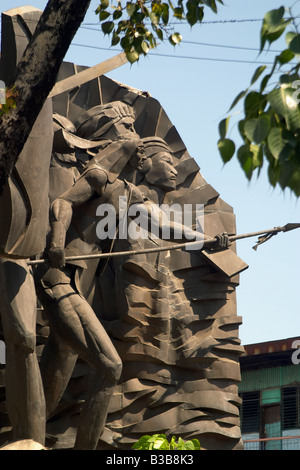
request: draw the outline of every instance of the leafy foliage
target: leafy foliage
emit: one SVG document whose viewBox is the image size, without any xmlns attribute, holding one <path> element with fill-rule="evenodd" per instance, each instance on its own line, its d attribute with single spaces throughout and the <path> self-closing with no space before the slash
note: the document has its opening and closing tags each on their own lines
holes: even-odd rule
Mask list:
<svg viewBox="0 0 300 470">
<path fill-rule="evenodd" d="M 204 16 L 204 7 L 208 6 L 217 14 L 217 2 L 223 4 L 222 0 L 187 0 L 184 4 L 183 0 L 178 0 L 176 5 L 169 0 L 164 1 L 160 0 L 137 0 L 125 2 L 118 0 L 101 0 L 96 12 L 100 20 L 103 33 L 111 36 L 111 42 L 112 46 L 120 44 L 126 55 L 130 63 L 137 61 L 141 55 L 146 55 L 148 51 L 156 47 L 159 41 L 166 39 L 174 46 L 180 43 L 182 39 L 181 35 L 175 31 L 171 24 L 171 18 L 180 21 L 185 20 L 192 26 L 198 22 L 201 22 Z"/>
<path fill-rule="evenodd" d="M 137 450 L 197 450 L 201 450 L 199 440 L 195 439 L 184 441 L 180 436 L 176 442 L 176 436 L 172 436 L 170 443 L 164 434 L 156 434 L 151 436 L 149 435 L 142 436 L 133 446 L 132 449 Z"/>
<path fill-rule="evenodd" d="M 279 184 L 282 189 L 289 188 L 296 196 L 300 197 L 300 79 L 299 75 L 300 61 L 300 35 L 297 31 L 297 25 L 290 9 L 282 7 L 268 12 L 264 17 L 260 33 L 260 52 L 279 38 L 285 33 L 286 49 L 275 57 L 271 71 L 267 72 L 267 67 L 264 65 L 257 68 L 247 89 L 239 93 L 230 107 L 229 112 L 242 100 L 244 116 L 238 123 L 238 127 L 243 143 L 238 149 L 232 140 L 227 137 L 230 114 L 220 122 L 219 127 L 220 138 L 218 144 L 219 152 L 224 163 L 229 162 L 235 153 L 247 178 L 251 179 L 255 171 L 259 174 L 264 163 L 268 164 L 268 176 L 270 184 L 274 187 Z M 270 78 L 274 79 L 279 72 L 279 78 L 274 85 L 270 85 Z M 260 86 L 254 91 L 252 86 L 257 83 L 260 78 Z M 288 65 L 288 71 L 283 72 L 282 67 Z M 288 17 L 284 18 L 285 13 Z"/>
</svg>

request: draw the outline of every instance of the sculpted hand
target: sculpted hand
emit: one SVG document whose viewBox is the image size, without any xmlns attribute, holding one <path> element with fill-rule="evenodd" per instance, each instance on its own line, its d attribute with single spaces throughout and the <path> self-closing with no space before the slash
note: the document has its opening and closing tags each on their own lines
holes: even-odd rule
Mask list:
<svg viewBox="0 0 300 470">
<path fill-rule="evenodd" d="M 227 233 L 223 233 L 221 234 L 216 236 L 217 242 L 215 248 L 224 249 L 229 247 L 230 245 L 231 244 Z"/>
<path fill-rule="evenodd" d="M 65 266 L 65 253 L 64 248 L 58 247 L 51 247 L 48 254 L 49 263 L 52 268 L 61 268 Z"/>
</svg>

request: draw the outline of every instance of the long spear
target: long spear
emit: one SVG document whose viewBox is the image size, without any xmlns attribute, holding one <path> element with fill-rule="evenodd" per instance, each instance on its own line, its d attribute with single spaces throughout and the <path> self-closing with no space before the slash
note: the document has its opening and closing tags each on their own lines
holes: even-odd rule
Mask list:
<svg viewBox="0 0 300 470">
<path fill-rule="evenodd" d="M 100 253 L 95 253 L 86 255 L 70 256 L 65 258 L 65 262 L 72 261 L 90 259 L 96 259 L 136 255 L 166 251 L 184 248 L 189 249 L 196 249 L 197 245 L 201 246 L 200 250 L 212 246 L 218 242 L 218 237 L 216 237 L 211 239 L 202 241 L 196 241 L 176 244 L 165 247 L 158 247 L 140 250 L 116 252 Z M 272 236 L 276 235 L 280 232 L 287 232 L 295 229 L 300 228 L 300 223 L 289 223 L 282 227 L 276 227 L 272 229 L 238 235 L 228 236 L 228 240 L 231 242 L 242 239 L 259 236 L 257 244 L 252 248 L 256 250 L 259 245 L 269 240 Z M 48 259 L 41 259 L 37 260 L 32 260 L 28 261 L 28 264 L 33 265 L 42 264 L 48 262 Z"/>
</svg>

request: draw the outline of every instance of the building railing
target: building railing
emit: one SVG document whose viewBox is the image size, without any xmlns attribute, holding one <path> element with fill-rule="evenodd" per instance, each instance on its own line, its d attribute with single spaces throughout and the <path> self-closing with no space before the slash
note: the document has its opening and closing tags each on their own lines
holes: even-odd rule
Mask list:
<svg viewBox="0 0 300 470">
<path fill-rule="evenodd" d="M 282 437 L 265 438 L 257 439 L 251 439 L 243 441 L 245 450 L 300 450 L 300 436 L 286 436 Z"/>
</svg>

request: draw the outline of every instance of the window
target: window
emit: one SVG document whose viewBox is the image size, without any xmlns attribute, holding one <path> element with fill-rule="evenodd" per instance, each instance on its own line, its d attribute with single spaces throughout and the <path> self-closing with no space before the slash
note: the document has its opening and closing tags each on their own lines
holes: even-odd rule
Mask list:
<svg viewBox="0 0 300 470">
<path fill-rule="evenodd" d="M 260 394 L 259 390 L 254 392 L 245 392 L 241 394 L 242 401 L 241 416 L 241 430 L 243 434 L 254 432 L 259 432 L 260 424 Z"/>
<path fill-rule="evenodd" d="M 291 429 L 300 428 L 300 387 L 288 387 L 282 389 L 282 426 L 283 430 Z"/>
</svg>

